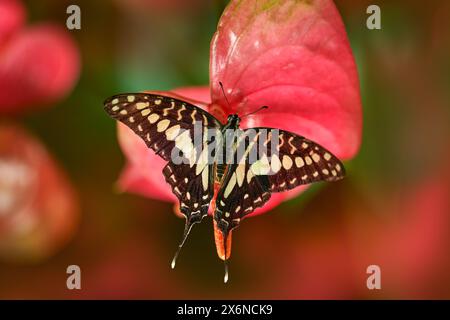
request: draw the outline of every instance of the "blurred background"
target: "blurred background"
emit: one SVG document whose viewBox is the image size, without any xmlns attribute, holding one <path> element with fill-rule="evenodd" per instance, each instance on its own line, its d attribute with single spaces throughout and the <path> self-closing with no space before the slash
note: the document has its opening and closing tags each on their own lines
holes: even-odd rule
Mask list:
<svg viewBox="0 0 450 320">
<path fill-rule="evenodd" d="M 80 298 L 197 299 L 246 298 L 253 299 L 333 298 L 348 299 L 450 298 L 450 25 L 450 3 L 443 1 L 392 1 L 377 1 L 382 13 L 382 30 L 368 30 L 365 26 L 369 1 L 335 1 L 344 21 L 358 67 L 364 116 L 362 145 L 357 157 L 346 163 L 348 178 L 336 183 L 315 185 L 298 197 L 248 221 L 235 233 L 230 283 L 222 285 L 223 266 L 216 256 L 211 223 L 203 223 L 191 234 L 174 271 L 169 266 L 183 228 L 183 221 L 173 214 L 172 204 L 117 191 L 116 182 L 125 160 L 117 141 L 115 123 L 103 112 L 102 103 L 106 97 L 119 92 L 149 90 L 169 90 L 176 87 L 208 84 L 209 46 L 219 18 L 226 4 L 226 0 L 40 1 L 0 1 L 0 122 L 0 298 Z M 367 290 L 365 269 L 371 264 L 380 265 L 382 273 L 382 290 Z M 71 3 L 81 6 L 81 30 L 66 30 L 66 9 Z M 82 290 L 68 290 L 66 268 L 74 263 L 82 269 Z M 41 84 L 27 90 L 30 81 Z"/>
</svg>

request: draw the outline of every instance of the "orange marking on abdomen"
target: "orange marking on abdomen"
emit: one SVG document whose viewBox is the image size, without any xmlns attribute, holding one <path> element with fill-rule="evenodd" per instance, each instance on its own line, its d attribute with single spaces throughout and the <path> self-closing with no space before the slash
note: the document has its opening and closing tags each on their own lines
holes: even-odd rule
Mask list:
<svg viewBox="0 0 450 320">
<path fill-rule="evenodd" d="M 222 232 L 217 226 L 217 222 L 213 219 L 214 231 L 215 241 L 217 253 L 220 259 L 223 260 L 229 259 L 231 252 L 232 235 L 232 231 L 229 232 L 226 239 L 226 254 L 224 251 L 225 248 L 224 243 L 224 236 Z"/>
<path fill-rule="evenodd" d="M 212 216 L 213 216 L 216 208 L 216 200 L 220 187 L 220 183 L 216 182 L 214 184 L 214 194 L 212 199 L 211 200 L 209 209 L 208 214 Z"/>
</svg>

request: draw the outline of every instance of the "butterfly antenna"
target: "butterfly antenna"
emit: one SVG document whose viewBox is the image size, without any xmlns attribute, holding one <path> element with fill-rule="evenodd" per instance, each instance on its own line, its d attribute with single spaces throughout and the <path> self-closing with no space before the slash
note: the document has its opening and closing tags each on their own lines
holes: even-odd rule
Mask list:
<svg viewBox="0 0 450 320">
<path fill-rule="evenodd" d="M 227 103 L 228 107 L 230 107 L 230 104 L 227 98 L 222 82 L 219 81 L 219 84 L 225 99 Z"/>
<path fill-rule="evenodd" d="M 261 107 L 254 111 L 240 117 L 241 118 L 243 118 L 251 115 L 256 113 L 260 111 L 268 108 L 268 106 L 261 106 Z"/>
<path fill-rule="evenodd" d="M 193 223 L 190 223 L 188 219 L 186 218 L 185 228 L 184 229 L 183 233 L 182 238 L 178 246 L 178 248 L 172 260 L 171 264 L 171 268 L 174 269 L 176 265 L 176 261 L 181 250 L 189 234 L 191 229 L 192 229 Z"/>
</svg>

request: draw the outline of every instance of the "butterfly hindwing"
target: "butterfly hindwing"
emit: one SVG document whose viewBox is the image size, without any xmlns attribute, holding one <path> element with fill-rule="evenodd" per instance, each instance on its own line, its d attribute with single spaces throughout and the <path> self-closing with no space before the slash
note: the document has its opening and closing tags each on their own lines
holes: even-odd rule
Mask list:
<svg viewBox="0 0 450 320">
<path fill-rule="evenodd" d="M 167 183 L 171 184 L 172 192 L 178 197 L 180 204 L 180 212 L 185 215 L 190 224 L 198 222 L 208 213 L 208 208 L 214 194 L 213 184 L 214 180 L 213 165 L 207 165 L 203 167 L 202 171 L 196 174 L 195 167 L 193 170 L 189 164 L 175 164 L 171 161 L 162 169 Z"/>
<path fill-rule="evenodd" d="M 270 199 L 270 183 L 267 176 L 257 176 L 250 170 L 251 166 L 252 155 L 257 157 L 259 148 L 257 143 L 261 141 L 260 133 L 255 131 L 253 135 L 248 131 L 239 131 L 239 133 L 234 141 L 236 147 L 231 158 L 232 159 L 221 182 L 221 186 L 218 193 L 216 201 L 216 207 L 214 215 L 215 220 L 219 229 L 226 234 L 229 231 L 238 226 L 242 218 L 254 211 L 256 208 L 261 207 Z"/>
<path fill-rule="evenodd" d="M 218 193 L 216 201 L 216 207 L 214 217 L 220 230 L 225 233 L 238 226 L 242 218 L 254 211 L 256 208 L 261 207 L 270 199 L 271 195 L 269 185 L 269 181 L 266 176 L 260 176 L 248 175 L 249 165 L 247 162 L 242 164 L 230 165 L 229 169 L 223 180 L 222 185 Z"/>
</svg>

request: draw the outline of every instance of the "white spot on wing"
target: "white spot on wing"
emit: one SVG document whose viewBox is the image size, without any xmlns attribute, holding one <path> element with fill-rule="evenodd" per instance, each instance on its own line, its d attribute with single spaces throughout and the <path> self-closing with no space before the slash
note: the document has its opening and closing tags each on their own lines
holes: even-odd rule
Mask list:
<svg viewBox="0 0 450 320">
<path fill-rule="evenodd" d="M 285 155 L 284 155 L 282 160 L 282 164 L 285 170 L 289 170 L 292 166 L 293 163 L 291 158 L 289 156 Z"/>
<path fill-rule="evenodd" d="M 166 119 L 162 119 L 164 120 L 159 121 L 157 125 L 157 130 L 158 132 L 162 132 L 166 130 L 170 124 L 170 120 Z"/>
<path fill-rule="evenodd" d="M 147 102 L 139 102 L 137 104 L 136 102 L 136 107 L 139 111 L 140 110 L 147 108 L 149 105 L 149 103 Z"/>
<path fill-rule="evenodd" d="M 237 182 L 240 187 L 241 185 L 242 187 L 245 176 L 245 164 L 239 164 L 236 169 Z"/>
<path fill-rule="evenodd" d="M 148 121 L 152 124 L 156 123 L 160 117 L 159 116 L 159 115 L 154 113 L 152 114 L 148 117 Z"/>
<path fill-rule="evenodd" d="M 202 172 L 202 180 L 203 190 L 206 191 L 208 190 L 209 174 L 209 168 L 207 165 Z"/>
<path fill-rule="evenodd" d="M 256 161 L 250 166 L 250 170 L 255 174 L 253 175 L 267 175 L 269 172 L 271 167 L 269 163 L 268 159 L 266 155 L 264 155 L 260 160 Z"/>
<path fill-rule="evenodd" d="M 167 139 L 173 141 L 178 135 L 180 131 L 180 127 L 179 125 L 175 125 L 168 129 L 165 134 L 166 134 Z"/>
<path fill-rule="evenodd" d="M 254 174 L 252 170 L 248 170 L 247 173 L 247 182 L 249 185 L 251 181 L 254 176 Z"/>
<path fill-rule="evenodd" d="M 227 185 L 224 193 L 224 197 L 227 198 L 233 189 L 236 183 L 236 175 L 234 172 L 233 174 L 229 181 Z"/>
<path fill-rule="evenodd" d="M 295 163 L 298 168 L 300 168 L 304 166 L 304 162 L 302 158 L 300 157 L 296 157 L 295 159 Z"/>
<path fill-rule="evenodd" d="M 308 165 L 312 164 L 312 161 L 310 157 L 308 156 L 306 156 L 305 159 L 306 164 Z"/>
<path fill-rule="evenodd" d="M 271 158 L 271 170 L 275 173 L 276 173 L 280 170 L 282 165 L 281 164 L 280 160 L 277 155 L 273 154 Z"/>
<path fill-rule="evenodd" d="M 316 161 L 316 163 L 320 161 L 320 157 L 317 153 L 313 153 L 315 154 L 312 154 L 312 158 L 315 163 Z"/>
</svg>

